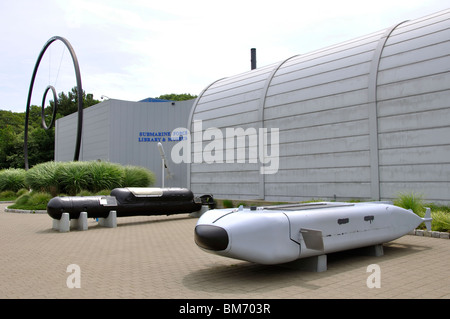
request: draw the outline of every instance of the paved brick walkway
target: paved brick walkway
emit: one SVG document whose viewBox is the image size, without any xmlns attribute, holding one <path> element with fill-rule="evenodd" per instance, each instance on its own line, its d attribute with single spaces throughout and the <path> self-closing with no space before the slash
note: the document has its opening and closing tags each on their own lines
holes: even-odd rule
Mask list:
<svg viewBox="0 0 450 319">
<path fill-rule="evenodd" d="M 46 214 L 4 213 L 5 204 L 0 204 L 0 298 L 153 298 L 210 299 L 268 298 L 272 299 L 295 298 L 415 298 L 450 299 L 450 240 L 408 235 L 384 245 L 384 257 L 373 257 L 342 253 L 328 255 L 328 270 L 319 274 L 273 266 L 264 266 L 217 256 L 203 252 L 194 243 L 194 229 L 197 219 L 184 215 L 118 218 L 118 228 L 100 228 L 93 219 L 89 219 L 87 231 L 72 230 L 68 233 L 60 233 L 51 229 L 52 219 Z M 377 264 L 380 268 L 381 288 L 368 288 L 367 279 L 372 273 L 366 271 L 370 264 Z M 67 279 L 76 273 L 67 272 L 67 267 L 72 264 L 78 265 L 80 270 L 80 288 L 68 288 Z"/>
</svg>

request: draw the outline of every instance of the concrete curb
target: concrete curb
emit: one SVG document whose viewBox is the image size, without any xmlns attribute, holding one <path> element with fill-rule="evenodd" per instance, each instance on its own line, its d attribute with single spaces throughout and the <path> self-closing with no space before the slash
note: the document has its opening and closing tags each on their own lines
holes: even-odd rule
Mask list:
<svg viewBox="0 0 450 319">
<path fill-rule="evenodd" d="M 5 208 L 4 210 L 5 212 L 14 213 L 25 213 L 36 214 L 47 214 L 47 211 L 45 210 L 29 210 L 13 209 Z"/>
<path fill-rule="evenodd" d="M 429 231 L 426 230 L 416 229 L 409 233 L 411 235 L 428 237 L 446 239 L 450 239 L 450 233 L 448 232 Z"/>
<path fill-rule="evenodd" d="M 48 212 L 45 210 L 27 210 L 15 209 L 11 209 L 7 207 L 5 207 L 4 210 L 4 212 L 17 213 L 28 213 L 34 214 L 36 213 L 41 214 L 45 214 Z M 14 201 L 0 201 L 0 204 L 13 204 L 16 202 Z"/>
</svg>

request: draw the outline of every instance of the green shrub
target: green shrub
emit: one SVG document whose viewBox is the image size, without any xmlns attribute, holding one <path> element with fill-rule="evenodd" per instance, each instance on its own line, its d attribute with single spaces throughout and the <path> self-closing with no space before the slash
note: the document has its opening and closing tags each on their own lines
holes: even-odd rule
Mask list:
<svg viewBox="0 0 450 319">
<path fill-rule="evenodd" d="M 58 169 L 63 163 L 50 161 L 50 162 L 41 163 L 36 165 L 31 168 L 26 172 L 25 181 L 27 186 L 31 189 L 37 191 L 43 192 L 47 192 L 55 196 L 60 192 L 59 184 L 56 173 Z"/>
<path fill-rule="evenodd" d="M 16 197 L 19 197 L 25 194 L 29 193 L 29 190 L 25 188 L 20 189 L 18 192 L 17 190 Z"/>
<path fill-rule="evenodd" d="M 77 196 L 93 196 L 93 193 L 87 190 L 81 190 L 80 192 L 75 195 Z"/>
<path fill-rule="evenodd" d="M 92 186 L 92 177 L 89 171 L 89 162 L 65 162 L 58 166 L 56 173 L 56 179 L 59 185 L 59 191 L 66 193 L 71 196 L 74 196 L 82 190 L 84 189 L 88 189 L 91 184 Z"/>
<path fill-rule="evenodd" d="M 33 190 L 41 192 L 47 192 L 55 196 L 61 193 L 64 193 L 70 196 L 74 196 L 82 190 L 86 190 L 93 193 L 97 193 L 101 191 L 103 195 L 107 189 L 108 196 L 111 190 L 118 187 L 146 187 L 153 186 L 156 179 L 153 172 L 144 167 L 134 166 L 130 165 L 126 166 L 109 162 L 91 161 L 82 162 L 74 161 L 72 162 L 49 162 L 38 164 L 26 171 L 25 180 L 25 185 Z"/>
<path fill-rule="evenodd" d="M 405 209 L 410 209 L 419 216 L 424 217 L 425 211 L 424 203 L 421 195 L 416 194 L 412 193 L 400 193 L 394 201 L 393 200 L 394 205 L 401 207 Z"/>
<path fill-rule="evenodd" d="M 11 208 L 15 208 L 24 207 L 28 204 L 29 198 L 30 200 L 31 195 L 32 194 L 28 193 L 17 198 L 14 205 L 10 206 Z"/>
<path fill-rule="evenodd" d="M 52 198 L 52 195 L 48 193 L 40 192 L 33 192 L 28 200 L 28 206 L 34 209 L 36 209 L 45 210 L 47 206 L 48 201 Z"/>
<path fill-rule="evenodd" d="M 0 191 L 7 191 L 7 190 L 11 191 L 16 192 L 20 189 L 25 187 L 25 181 L 26 171 L 23 169 L 6 169 L 0 171 Z"/>
<path fill-rule="evenodd" d="M 123 167 L 118 164 L 111 163 L 107 162 L 88 162 L 88 167 L 91 178 L 91 185 L 89 185 L 87 189 L 95 193 L 105 189 L 112 189 L 117 187 L 121 187 L 125 173 Z"/>
<path fill-rule="evenodd" d="M 447 232 L 450 231 L 450 213 L 443 211 L 433 211 L 431 212 L 432 222 L 432 230 L 443 232 Z"/>
<path fill-rule="evenodd" d="M 153 172 L 146 168 L 137 166 L 128 165 L 124 167 L 124 175 L 122 185 L 122 187 L 146 187 L 153 186 L 155 182 L 155 176 Z"/>
<path fill-rule="evenodd" d="M 38 192 L 34 191 L 23 195 L 18 198 L 13 205 L 9 206 L 10 208 L 15 209 L 20 209 L 41 210 L 46 210 L 48 201 L 52 198 L 51 194 L 43 192 Z"/>
<path fill-rule="evenodd" d="M 233 204 L 232 200 L 231 200 L 226 199 L 222 201 L 222 204 L 223 208 L 233 208 Z"/>
<path fill-rule="evenodd" d="M 432 203 L 424 203 L 422 196 L 417 194 L 411 193 L 402 193 L 393 201 L 394 205 L 407 209 L 410 209 L 420 217 L 424 217 L 425 215 L 426 207 L 429 207 L 431 210 L 432 223 L 431 224 L 433 231 L 437 231 L 446 232 L 450 231 L 450 207 L 436 205 Z M 422 224 L 418 227 L 424 229 L 426 225 Z"/>
<path fill-rule="evenodd" d="M 110 195 L 111 191 L 110 189 L 105 189 L 100 191 L 99 191 L 94 194 L 94 195 L 99 196 L 106 196 Z"/>
<path fill-rule="evenodd" d="M 16 208 L 28 209 L 32 205 L 36 205 L 41 208 L 35 208 L 31 207 L 30 209 L 45 209 L 47 205 L 43 203 L 55 196 L 79 196 L 110 195 L 112 189 L 119 187 L 146 187 L 153 186 L 156 179 L 152 171 L 146 168 L 132 165 L 124 166 L 115 163 L 95 161 L 80 162 L 76 161 L 70 162 L 54 162 L 39 163 L 27 171 L 20 170 L 24 177 L 24 183 L 19 186 L 13 199 L 17 198 L 15 204 Z M 28 187 L 33 190 L 31 193 L 23 187 Z"/>
<path fill-rule="evenodd" d="M 8 190 L 9 191 L 4 191 L 0 192 L 0 201 L 11 201 L 16 199 L 17 197 L 16 193 Z"/>
<path fill-rule="evenodd" d="M 95 193 L 105 190 L 111 190 L 118 187 L 145 187 L 152 186 L 155 181 L 155 177 L 152 171 L 143 167 L 129 165 L 124 167 L 118 164 L 107 162 L 89 161 L 87 162 L 71 162 L 61 163 L 56 171 L 56 178 L 59 185 L 59 191 L 67 194 L 73 196 L 82 190 L 86 190 Z"/>
<path fill-rule="evenodd" d="M 432 211 L 440 211 L 445 212 L 450 214 L 450 206 L 440 205 L 432 203 L 426 203 L 425 206 L 431 208 Z"/>
<path fill-rule="evenodd" d="M 82 190 L 86 190 L 95 193 L 99 192 L 106 189 L 110 190 L 119 187 L 148 187 L 153 185 L 155 181 L 155 177 L 152 171 L 144 167 L 135 166 L 129 165 L 124 167 L 118 164 L 106 162 L 89 161 L 91 162 L 71 162 L 63 163 L 56 171 L 56 178 L 59 184 L 60 191 L 66 193 L 71 196 L 73 196 Z"/>
</svg>

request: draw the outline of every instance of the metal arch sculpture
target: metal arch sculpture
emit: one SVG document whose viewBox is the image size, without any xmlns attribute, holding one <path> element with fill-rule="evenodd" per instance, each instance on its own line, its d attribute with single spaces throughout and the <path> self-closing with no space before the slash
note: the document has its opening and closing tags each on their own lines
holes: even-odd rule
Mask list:
<svg viewBox="0 0 450 319">
<path fill-rule="evenodd" d="M 46 89 L 43 96 L 42 103 L 41 119 L 42 121 L 41 126 L 46 130 L 51 129 L 54 124 L 54 122 L 56 114 L 58 104 L 57 97 L 56 89 L 51 85 L 48 85 Z M 52 90 L 54 105 L 52 116 L 52 118 L 49 126 L 48 127 L 45 121 L 45 102 L 47 94 L 49 90 Z"/>
<path fill-rule="evenodd" d="M 78 112 L 78 120 L 76 144 L 74 156 L 74 161 L 78 161 L 81 145 L 81 140 L 83 116 L 83 95 L 80 70 L 77 58 L 72 46 L 67 39 L 59 36 L 54 36 L 47 41 L 40 53 L 36 62 L 32 76 L 29 89 L 26 109 L 24 143 L 24 152 L 25 168 L 27 171 L 29 167 L 28 162 L 28 128 L 30 105 L 33 88 L 36 75 L 43 56 L 49 46 L 54 42 L 58 40 L 64 43 L 71 55 L 75 71 L 77 86 Z M 57 97 L 55 88 L 50 85 L 46 89 L 43 97 L 42 106 L 42 111 L 41 115 L 43 128 L 47 130 L 53 126 L 55 118 L 57 105 Z M 44 109 L 46 96 L 49 90 L 52 90 L 55 104 L 53 111 L 52 119 L 50 125 L 47 127 L 44 116 Z"/>
</svg>

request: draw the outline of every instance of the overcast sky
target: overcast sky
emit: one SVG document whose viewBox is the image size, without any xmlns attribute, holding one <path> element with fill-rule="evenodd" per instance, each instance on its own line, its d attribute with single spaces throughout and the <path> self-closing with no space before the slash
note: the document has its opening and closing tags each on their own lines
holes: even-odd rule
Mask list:
<svg viewBox="0 0 450 319">
<path fill-rule="evenodd" d="M 250 70 L 250 48 L 256 48 L 258 68 L 281 61 L 293 55 L 306 53 L 387 28 L 405 20 L 411 20 L 446 9 L 450 6 L 445 0 L 379 0 L 375 1 L 349 0 L 275 0 L 271 1 L 235 0 L 220 1 L 186 0 L 38 0 L 0 0 L 0 109 L 21 112 L 25 111 L 29 87 L 35 63 L 45 43 L 53 36 L 62 36 L 70 42 L 77 56 L 81 71 L 83 90 L 100 100 L 103 95 L 111 98 L 135 101 L 170 93 L 188 93 L 197 95 L 209 84 L 221 78 L 236 75 Z M 56 41 L 48 48 L 41 62 L 33 91 L 32 105 L 41 105 L 43 93 L 48 85 L 53 85 L 58 93 L 67 92 L 76 85 L 75 74 L 70 54 L 61 41 Z"/>
</svg>

